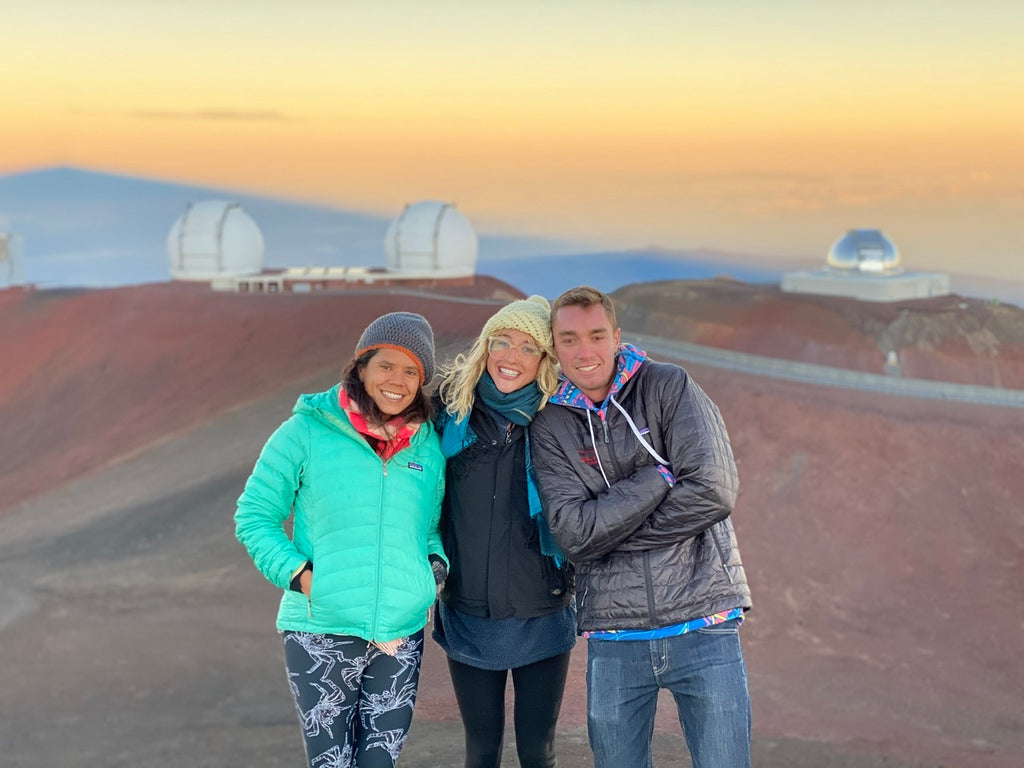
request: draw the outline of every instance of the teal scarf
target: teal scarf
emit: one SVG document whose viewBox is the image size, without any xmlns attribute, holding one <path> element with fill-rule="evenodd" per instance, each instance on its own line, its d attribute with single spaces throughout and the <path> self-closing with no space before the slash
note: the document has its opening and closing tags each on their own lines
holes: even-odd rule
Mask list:
<svg viewBox="0 0 1024 768">
<path fill-rule="evenodd" d="M 498 390 L 489 373 L 485 371 L 478 382 L 476 388 L 476 394 L 491 411 L 498 415 L 506 422 L 511 422 L 520 426 L 526 426 L 532 421 L 538 410 L 542 399 L 542 394 L 536 381 L 510 393 L 503 393 Z"/>
</svg>

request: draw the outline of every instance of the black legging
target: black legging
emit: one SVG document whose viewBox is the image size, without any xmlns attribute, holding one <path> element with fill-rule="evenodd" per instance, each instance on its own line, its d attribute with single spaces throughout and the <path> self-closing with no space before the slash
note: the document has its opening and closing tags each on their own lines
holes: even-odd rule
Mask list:
<svg viewBox="0 0 1024 768">
<path fill-rule="evenodd" d="M 570 651 L 563 654 L 511 670 L 514 690 L 514 724 L 517 752 L 521 768 L 553 768 L 556 764 L 554 749 L 555 729 L 569 667 Z M 499 768 L 502 755 L 505 713 L 505 690 L 509 670 L 485 670 L 460 663 L 449 658 L 449 669 L 465 730 L 466 751 L 465 768 Z"/>
<path fill-rule="evenodd" d="M 349 765 L 365 768 L 393 768 L 406 739 L 413 714 L 423 649 L 423 629 L 405 639 L 394 656 L 388 655 L 359 637 L 287 631 L 282 635 L 289 682 L 302 728 L 308 766 Z"/>
</svg>

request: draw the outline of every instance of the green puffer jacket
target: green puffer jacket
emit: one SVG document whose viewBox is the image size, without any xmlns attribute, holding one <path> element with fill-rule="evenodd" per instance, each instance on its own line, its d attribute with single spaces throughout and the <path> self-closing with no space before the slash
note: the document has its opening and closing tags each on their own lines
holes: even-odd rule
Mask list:
<svg viewBox="0 0 1024 768">
<path fill-rule="evenodd" d="M 446 467 L 434 428 L 425 423 L 413 437 L 410 445 L 384 463 L 353 426 L 339 404 L 339 385 L 326 392 L 300 396 L 292 416 L 269 438 L 239 499 L 235 517 L 237 538 L 249 553 L 258 570 L 272 583 L 284 590 L 277 618 L 277 629 L 350 635 L 382 642 L 407 636 L 423 628 L 435 596 L 435 581 L 427 555 L 445 557 L 438 528 Z M 308 560 L 314 564 L 311 597 L 288 589 L 292 576 Z M 293 535 L 289 539 L 283 525 L 294 509 Z"/>
</svg>

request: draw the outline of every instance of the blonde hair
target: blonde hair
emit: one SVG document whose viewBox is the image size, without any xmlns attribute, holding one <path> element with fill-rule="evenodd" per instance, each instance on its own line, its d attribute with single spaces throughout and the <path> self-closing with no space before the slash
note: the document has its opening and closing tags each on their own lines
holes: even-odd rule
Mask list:
<svg viewBox="0 0 1024 768">
<path fill-rule="evenodd" d="M 438 390 L 446 411 L 460 421 L 468 415 L 475 401 L 475 388 L 486 369 L 490 333 L 481 333 L 466 354 L 459 353 L 453 361 L 442 366 L 441 373 L 443 378 Z M 538 368 L 536 381 L 543 396 L 539 408 L 543 408 L 559 384 L 559 371 L 556 358 L 550 345 L 545 346 L 539 340 L 533 339 L 543 351 Z M 500 328 L 493 331 L 494 336 L 507 328 Z"/>
</svg>

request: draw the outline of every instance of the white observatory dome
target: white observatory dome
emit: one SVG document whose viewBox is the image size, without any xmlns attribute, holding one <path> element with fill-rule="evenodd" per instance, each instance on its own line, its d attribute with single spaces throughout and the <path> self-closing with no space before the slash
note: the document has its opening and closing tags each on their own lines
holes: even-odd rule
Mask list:
<svg viewBox="0 0 1024 768">
<path fill-rule="evenodd" d="M 878 230 L 870 229 L 852 229 L 835 242 L 828 253 L 827 266 L 835 270 L 877 273 L 892 273 L 901 271 L 899 252 L 894 243 Z"/>
<path fill-rule="evenodd" d="M 217 278 L 260 273 L 263 267 L 264 241 L 258 226 L 242 209 L 238 203 L 216 200 L 209 200 L 189 205 L 172 226 L 167 237 L 167 246 L 172 277 L 179 280 L 209 280 Z"/>
<path fill-rule="evenodd" d="M 433 201 L 422 201 L 406 206 L 402 213 L 391 223 L 385 237 L 386 266 L 388 270 L 405 274 L 426 274 L 450 277 L 474 275 L 478 248 L 477 236 L 471 224 L 452 204 Z"/>
</svg>

